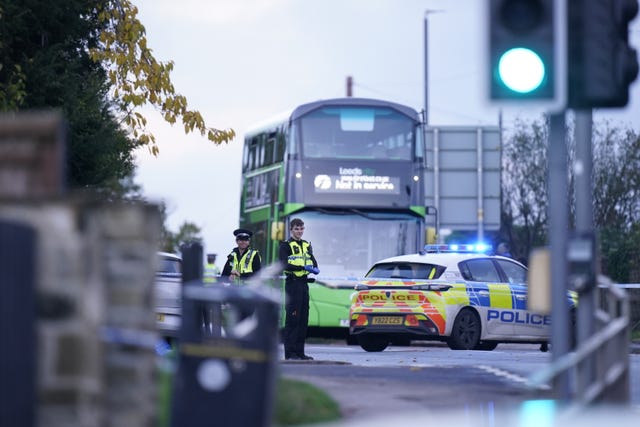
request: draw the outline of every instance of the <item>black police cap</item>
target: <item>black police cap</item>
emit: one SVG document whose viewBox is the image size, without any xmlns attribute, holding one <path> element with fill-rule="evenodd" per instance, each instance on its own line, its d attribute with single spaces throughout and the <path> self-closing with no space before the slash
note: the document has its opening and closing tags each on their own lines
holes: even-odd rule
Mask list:
<svg viewBox="0 0 640 427">
<path fill-rule="evenodd" d="M 238 229 L 234 230 L 233 234 L 238 238 L 242 238 L 246 239 L 251 238 L 251 237 L 253 234 L 253 232 L 249 230 L 240 228 L 241 229 Z"/>
</svg>

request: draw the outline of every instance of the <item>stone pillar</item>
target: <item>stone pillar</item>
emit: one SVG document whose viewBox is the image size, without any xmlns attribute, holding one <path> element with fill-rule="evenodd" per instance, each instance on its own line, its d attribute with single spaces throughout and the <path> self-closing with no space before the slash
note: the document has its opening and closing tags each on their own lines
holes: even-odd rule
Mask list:
<svg viewBox="0 0 640 427">
<path fill-rule="evenodd" d="M 154 304 L 154 282 L 161 225 L 161 218 L 157 206 L 122 204 L 97 204 L 84 211 L 87 241 L 92 250 L 88 251 L 92 258 L 88 263 L 93 266 L 90 277 L 103 288 L 104 316 L 101 329 L 104 340 L 104 362 L 103 366 L 106 416 L 106 425 L 113 427 L 155 427 L 157 410 L 156 358 L 155 347 L 158 341 L 156 330 Z"/>
<path fill-rule="evenodd" d="M 65 193 L 64 149 L 65 125 L 58 113 L 34 113 L 17 115 L 0 115 L 0 222 L 22 225 L 32 230 L 36 241 L 32 264 L 34 295 L 37 305 L 34 349 L 29 349 L 36 357 L 36 425 L 44 427 L 151 427 L 156 425 L 155 328 L 153 286 L 161 226 L 161 217 L 157 206 L 142 203 L 101 201 L 85 196 L 77 197 Z"/>
</svg>

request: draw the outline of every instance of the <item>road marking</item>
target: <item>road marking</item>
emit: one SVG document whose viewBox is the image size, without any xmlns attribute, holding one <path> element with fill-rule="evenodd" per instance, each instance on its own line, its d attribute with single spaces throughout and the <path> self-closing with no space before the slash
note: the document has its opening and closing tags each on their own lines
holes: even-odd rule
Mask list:
<svg viewBox="0 0 640 427">
<path fill-rule="evenodd" d="M 526 384 L 528 380 L 524 377 L 501 369 L 486 365 L 479 365 L 478 368 L 483 370 L 496 376 L 505 378 L 511 381 L 522 384 Z M 544 390 L 551 390 L 551 387 L 546 384 L 539 387 L 539 389 Z"/>
</svg>

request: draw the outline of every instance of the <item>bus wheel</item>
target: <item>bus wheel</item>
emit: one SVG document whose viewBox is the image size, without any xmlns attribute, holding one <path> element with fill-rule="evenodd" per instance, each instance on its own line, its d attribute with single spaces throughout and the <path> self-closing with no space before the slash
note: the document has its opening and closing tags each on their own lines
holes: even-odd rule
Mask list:
<svg viewBox="0 0 640 427">
<path fill-rule="evenodd" d="M 476 348 L 480 342 L 481 326 L 480 320 L 475 311 L 465 308 L 459 312 L 454 322 L 451 334 L 447 342 L 448 346 L 454 350 L 472 350 Z"/>
<path fill-rule="evenodd" d="M 364 334 L 358 336 L 358 343 L 365 351 L 370 352 L 380 352 L 384 350 L 388 345 L 388 339 L 382 336 L 374 335 L 370 335 Z"/>
</svg>

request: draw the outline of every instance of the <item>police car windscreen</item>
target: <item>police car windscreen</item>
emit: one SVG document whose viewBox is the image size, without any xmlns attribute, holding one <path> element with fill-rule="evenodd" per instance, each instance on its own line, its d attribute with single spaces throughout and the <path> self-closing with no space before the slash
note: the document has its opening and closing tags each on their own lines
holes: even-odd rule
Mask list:
<svg viewBox="0 0 640 427">
<path fill-rule="evenodd" d="M 402 279 L 436 279 L 440 277 L 446 268 L 435 264 L 417 263 L 385 263 L 376 265 L 367 273 L 366 277 L 379 278 Z"/>
</svg>

